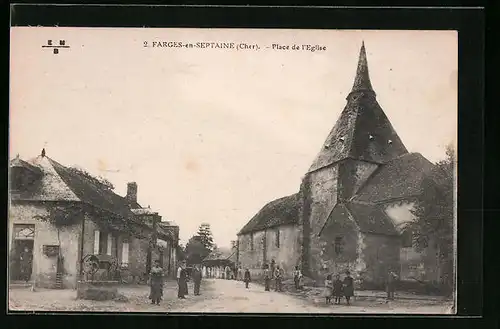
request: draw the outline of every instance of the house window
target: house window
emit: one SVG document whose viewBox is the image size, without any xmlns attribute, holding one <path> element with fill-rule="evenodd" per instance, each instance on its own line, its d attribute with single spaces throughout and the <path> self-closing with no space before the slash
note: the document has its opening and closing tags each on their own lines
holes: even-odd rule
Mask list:
<svg viewBox="0 0 500 329">
<path fill-rule="evenodd" d="M 111 256 L 112 252 L 112 246 L 113 238 L 111 233 L 108 233 L 107 238 L 107 245 L 106 252 L 107 250 L 106 254 Z"/>
<path fill-rule="evenodd" d="M 102 255 L 107 253 L 108 241 L 108 235 L 106 234 L 100 234 L 99 247 L 99 254 L 101 254 Z"/>
<path fill-rule="evenodd" d="M 334 241 L 334 250 L 337 256 L 341 255 L 343 252 L 343 237 L 339 237 L 341 236 L 337 237 L 336 237 Z"/>
<path fill-rule="evenodd" d="M 254 236 L 252 232 L 250 235 L 250 250 L 253 251 L 254 249 Z"/>
<path fill-rule="evenodd" d="M 408 229 L 404 231 L 403 232 L 401 236 L 402 242 L 402 247 L 405 248 L 409 248 L 413 247 L 413 232 L 410 230 Z"/>
<path fill-rule="evenodd" d="M 100 238 L 100 232 L 99 230 L 95 230 L 94 235 L 94 254 L 99 254 Z"/>
<path fill-rule="evenodd" d="M 122 255 L 121 266 L 124 267 L 128 267 L 129 263 L 129 245 L 128 241 L 123 241 L 122 246 Z"/>
<path fill-rule="evenodd" d="M 275 232 L 275 245 L 278 249 L 280 246 L 280 231 L 278 227 Z"/>
</svg>

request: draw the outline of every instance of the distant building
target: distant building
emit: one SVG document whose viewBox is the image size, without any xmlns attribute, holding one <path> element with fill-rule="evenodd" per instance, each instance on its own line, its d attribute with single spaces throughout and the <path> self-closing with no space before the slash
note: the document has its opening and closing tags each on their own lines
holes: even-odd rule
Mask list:
<svg viewBox="0 0 500 329">
<path fill-rule="evenodd" d="M 153 261 L 158 258 L 173 276 L 180 227 L 161 222 L 161 216 L 147 208 L 141 207 L 137 202 L 137 183 L 129 183 L 126 198 L 115 194 L 112 189 L 81 171 L 66 167 L 46 156 L 44 150 L 41 155 L 30 161 L 24 161 L 18 157 L 10 162 L 9 249 L 10 253 L 9 266 L 10 281 L 34 281 L 38 287 L 75 287 L 78 280 L 84 278 L 88 259 L 97 259 L 100 268 L 96 275 L 101 276 L 108 272 L 108 266 L 114 266 L 113 279 L 129 282 L 138 281 L 145 278 Z M 26 263 L 26 258 L 32 261 Z"/>
<path fill-rule="evenodd" d="M 277 265 L 282 265 L 289 277 L 296 265 L 300 266 L 305 274 L 315 279 L 322 279 L 326 273 L 342 273 L 349 269 L 353 275 L 367 282 L 382 283 L 390 269 L 398 272 L 402 279 L 437 280 L 435 253 L 431 245 L 424 252 L 418 253 L 412 245 L 411 232 L 405 231 L 406 224 L 414 219 L 411 210 L 415 207 L 416 198 L 423 193 L 422 184 L 424 179 L 432 177 L 435 166 L 419 153 L 409 153 L 377 101 L 369 76 L 364 44 L 361 49 L 354 85 L 347 98 L 347 104 L 304 178 L 299 193 L 269 202 L 238 233 L 238 263 L 259 272 L 264 264 L 274 260 Z"/>
</svg>

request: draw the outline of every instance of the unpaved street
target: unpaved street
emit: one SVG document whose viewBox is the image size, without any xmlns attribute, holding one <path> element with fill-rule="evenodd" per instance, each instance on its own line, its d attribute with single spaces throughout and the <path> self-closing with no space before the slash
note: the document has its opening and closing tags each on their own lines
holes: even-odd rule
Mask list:
<svg viewBox="0 0 500 329">
<path fill-rule="evenodd" d="M 325 305 L 323 298 L 319 297 L 308 300 L 285 293 L 272 292 L 265 292 L 261 285 L 251 284 L 249 289 L 245 289 L 244 283 L 232 280 L 206 279 L 202 283 L 201 296 L 192 296 L 193 287 L 191 282 L 189 286 L 190 295 L 184 301 L 176 298 L 176 283 L 172 281 L 166 283 L 164 291 L 164 301 L 159 305 L 151 305 L 148 299 L 149 290 L 148 286 L 122 287 L 118 290 L 127 297 L 127 301 L 100 301 L 76 300 L 76 290 L 38 290 L 33 292 L 28 289 L 13 289 L 9 291 L 9 310 L 37 311 L 62 311 L 137 312 L 184 313 L 188 312 L 221 313 L 227 312 L 234 313 L 378 313 L 408 313 L 441 314 L 450 312 L 451 303 L 413 300 L 397 300 L 387 304 L 382 300 L 355 300 L 351 306 L 343 305 Z"/>
<path fill-rule="evenodd" d="M 313 302 L 308 301 L 282 293 L 272 291 L 266 292 L 261 285 L 250 284 L 249 290 L 245 288 L 244 283 L 230 280 L 207 280 L 205 293 L 209 296 L 184 307 L 174 308 L 169 311 L 174 312 L 223 312 L 246 313 L 418 313 L 437 314 L 450 313 L 451 304 L 416 301 L 394 301 L 387 304 L 383 301 L 354 301 L 352 306 L 342 305 L 325 305 L 323 299 L 319 298 Z"/>
</svg>

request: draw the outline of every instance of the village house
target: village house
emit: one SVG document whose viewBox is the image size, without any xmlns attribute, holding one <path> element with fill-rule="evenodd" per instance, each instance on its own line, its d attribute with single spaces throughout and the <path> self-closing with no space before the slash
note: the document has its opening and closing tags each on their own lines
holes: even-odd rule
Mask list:
<svg viewBox="0 0 500 329">
<path fill-rule="evenodd" d="M 9 245 L 9 274 L 11 282 L 15 283 L 19 281 L 31 282 L 40 287 L 61 288 L 75 288 L 79 280 L 90 279 L 85 276 L 90 265 L 98 266 L 92 279 L 118 280 L 122 282 L 139 282 L 144 281 L 153 261 L 159 259 L 170 275 L 174 275 L 179 228 L 176 224 L 161 221 L 161 216 L 149 208 L 143 208 L 137 201 L 137 183 L 129 182 L 126 197 L 120 196 L 113 192 L 112 188 L 81 170 L 64 166 L 47 156 L 44 149 L 41 155 L 29 161 L 25 161 L 17 157 L 10 162 Z M 28 258 L 31 262 L 22 262 Z"/>
<path fill-rule="evenodd" d="M 438 280 L 435 252 L 431 243 L 423 252 L 417 252 L 413 244 L 412 233 L 406 227 L 414 218 L 412 211 L 418 196 L 423 193 L 423 181 L 431 178 L 436 167 L 419 153 L 409 153 L 376 99 L 369 75 L 364 43 L 361 48 L 354 85 L 347 98 L 347 104 L 303 179 L 298 193 L 271 202 L 264 206 L 238 233 L 238 263 L 260 273 L 263 264 L 268 264 L 273 260 L 284 268 L 286 275 L 290 277 L 295 266 L 300 266 L 304 274 L 315 280 L 322 280 L 326 273 L 343 273 L 348 269 L 359 282 L 382 284 L 389 270 L 397 272 L 403 280 L 415 279 L 425 281 Z"/>
</svg>

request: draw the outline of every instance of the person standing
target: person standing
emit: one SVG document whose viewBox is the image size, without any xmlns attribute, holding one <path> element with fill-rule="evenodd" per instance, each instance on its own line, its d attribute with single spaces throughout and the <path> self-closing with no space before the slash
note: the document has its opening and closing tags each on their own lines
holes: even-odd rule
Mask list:
<svg viewBox="0 0 500 329">
<path fill-rule="evenodd" d="M 276 263 L 275 265 L 275 261 L 273 258 L 271 261 L 270 267 L 270 271 L 271 279 L 274 279 L 275 271 Z"/>
<path fill-rule="evenodd" d="M 243 279 L 243 272 L 241 266 L 242 265 L 238 266 L 237 275 L 237 279 L 240 281 L 244 280 Z"/>
<path fill-rule="evenodd" d="M 194 285 L 194 295 L 196 296 L 200 295 L 200 288 L 202 277 L 202 273 L 200 269 L 199 265 L 196 265 L 193 270 L 192 276 Z"/>
<path fill-rule="evenodd" d="M 344 278 L 343 285 L 343 292 L 347 302 L 347 305 L 350 305 L 350 298 L 354 296 L 354 279 L 350 276 L 350 272 L 348 271 L 346 271 L 346 277 Z"/>
<path fill-rule="evenodd" d="M 396 279 L 397 281 L 397 276 L 393 271 L 389 271 L 386 282 L 387 301 L 394 300 L 395 287 Z"/>
<path fill-rule="evenodd" d="M 159 305 L 161 300 L 163 296 L 163 288 L 164 272 L 158 260 L 156 260 L 151 270 L 149 279 L 150 287 L 150 294 L 149 298 L 151 299 L 151 303 Z"/>
<path fill-rule="evenodd" d="M 32 263 L 32 253 L 29 252 L 29 248 L 25 247 L 23 251 L 20 254 L 19 260 L 20 262 L 20 268 L 21 278 L 25 280 L 27 282 L 29 281 L 31 277 Z"/>
<path fill-rule="evenodd" d="M 264 269 L 264 277 L 265 287 L 265 291 L 270 291 L 270 284 L 271 276 L 268 264 L 265 264 Z"/>
<path fill-rule="evenodd" d="M 245 270 L 244 277 L 245 286 L 248 290 L 249 287 L 249 284 L 251 280 L 251 277 L 249 269 L 248 268 Z"/>
<path fill-rule="evenodd" d="M 183 299 L 184 299 L 186 294 L 187 294 L 187 274 L 185 268 L 185 264 L 181 263 L 178 268 L 177 271 L 178 292 L 178 298 Z"/>
<path fill-rule="evenodd" d="M 330 274 L 329 273 L 326 277 L 324 284 L 324 289 L 323 294 L 325 298 L 326 304 L 330 304 L 332 296 L 333 296 L 333 286 L 332 275 Z"/>
<path fill-rule="evenodd" d="M 333 283 L 333 289 L 334 303 L 336 304 L 340 304 L 342 296 L 343 296 L 343 283 L 340 278 L 340 276 L 338 273 L 335 277 L 335 281 Z"/>
<path fill-rule="evenodd" d="M 282 290 L 282 280 L 284 275 L 282 267 L 281 269 L 279 265 L 276 267 L 274 278 L 275 276 L 275 290 L 281 292 Z"/>
<path fill-rule="evenodd" d="M 302 275 L 301 270 L 300 272 L 299 266 L 296 266 L 294 271 L 293 273 L 295 288 L 297 290 L 301 289 L 300 288 L 300 282 Z"/>
<path fill-rule="evenodd" d="M 230 280 L 231 279 L 230 275 L 231 277 L 231 270 L 229 266 L 227 265 L 226 264 L 225 271 L 225 278 L 226 280 Z"/>
</svg>

